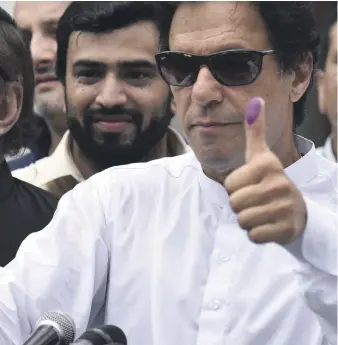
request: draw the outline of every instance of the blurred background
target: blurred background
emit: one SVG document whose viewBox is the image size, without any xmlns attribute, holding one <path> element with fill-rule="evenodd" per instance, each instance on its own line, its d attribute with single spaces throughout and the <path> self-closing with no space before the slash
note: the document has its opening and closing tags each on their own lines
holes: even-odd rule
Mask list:
<svg viewBox="0 0 338 345">
<path fill-rule="evenodd" d="M 321 115 L 318 107 L 317 96 L 317 92 L 316 81 L 313 86 L 307 102 L 307 116 L 302 126 L 298 127 L 298 133 L 303 136 L 310 139 L 314 142 L 316 146 L 322 146 L 330 132 L 330 127 L 329 122 L 326 116 Z M 313 3 L 315 10 L 315 17 L 317 22 L 317 26 L 321 36 L 325 37 L 327 32 L 332 24 L 331 18 L 333 13 L 337 10 L 337 1 L 315 1 Z"/>
<path fill-rule="evenodd" d="M 0 6 L 4 9 L 10 14 L 11 14 L 12 16 L 13 12 L 15 1 L 0 1 Z"/>
</svg>

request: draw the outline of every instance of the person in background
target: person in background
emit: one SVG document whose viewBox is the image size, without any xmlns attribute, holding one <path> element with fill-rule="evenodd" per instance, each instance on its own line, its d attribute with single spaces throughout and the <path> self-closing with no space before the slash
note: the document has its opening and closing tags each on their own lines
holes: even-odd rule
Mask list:
<svg viewBox="0 0 338 345">
<path fill-rule="evenodd" d="M 115 22 L 129 20 L 130 25 L 115 31 L 121 38 L 120 47 L 131 41 L 146 47 L 157 30 L 161 33 L 160 48 L 156 61 L 164 79 L 171 85 L 178 116 L 193 151 L 183 155 L 108 169 L 93 176 L 62 197 L 53 220 L 44 230 L 30 236 L 21 247 L 15 260 L 0 272 L 0 344 L 21 345 L 30 334 L 33 326 L 43 313 L 53 310 L 65 312 L 75 321 L 77 337 L 88 328 L 103 324 L 113 324 L 123 329 L 130 345 L 212 345 L 216 344 L 247 345 L 312 345 L 337 344 L 337 228 L 336 209 L 337 165 L 317 155 L 313 143 L 293 134 L 294 122 L 301 123 L 304 117 L 304 103 L 317 58 L 318 35 L 310 2 L 235 2 L 225 1 L 183 2 L 151 2 L 164 10 L 158 16 L 158 30 L 145 16 L 135 23 L 136 14 L 150 15 L 149 2 L 124 2 L 118 7 L 129 6 L 136 7 L 129 15 L 117 9 Z M 81 45 L 92 43 L 95 49 L 97 34 L 78 31 L 70 34 L 68 68 L 73 72 L 66 79 L 67 88 L 73 78 L 79 78 L 77 86 L 82 95 L 91 96 L 87 88 L 106 72 L 106 67 L 81 55 Z M 80 10 L 75 22 L 79 25 L 83 17 Z M 106 32 L 99 37 L 107 47 Z M 123 100 L 122 88 L 113 87 Z M 146 57 L 139 51 L 139 64 Z M 33 255 L 28 252 L 31 247 L 38 249 Z M 73 39 L 80 47 L 74 50 Z"/>
<path fill-rule="evenodd" d="M 64 113 L 64 93 L 63 86 L 57 78 L 55 69 L 57 48 L 56 37 L 56 30 L 58 21 L 70 2 L 67 1 L 17 1 L 14 10 L 14 18 L 21 30 L 25 41 L 30 47 L 33 61 L 35 76 L 35 92 L 34 113 L 38 116 L 35 120 L 40 130 L 40 134 L 34 144 L 29 147 L 24 149 L 18 156 L 9 157 L 8 160 L 11 170 L 22 168 L 40 159 L 53 153 L 56 147 L 60 141 L 67 128 L 66 119 Z"/>
<path fill-rule="evenodd" d="M 154 24 L 155 20 L 153 5 L 149 5 L 149 13 L 134 13 L 133 4 L 129 7 L 123 3 L 107 2 L 99 3 L 73 2 L 61 18 L 57 31 L 57 74 L 65 89 L 66 114 L 69 128 L 56 150 L 52 155 L 29 166 L 15 171 L 14 176 L 61 196 L 80 182 L 109 167 L 149 160 L 169 156 L 175 156 L 186 152 L 188 148 L 183 138 L 172 128 L 168 127 L 173 115 L 171 109 L 171 93 L 169 88 L 159 75 L 154 57 L 158 47 L 158 32 Z M 126 18 L 117 20 L 117 14 L 125 8 Z M 147 21 L 145 25 L 130 26 L 131 22 L 136 23 L 141 20 Z M 129 11 L 136 17 L 132 20 Z"/>
<path fill-rule="evenodd" d="M 14 153 L 30 139 L 32 128 L 31 123 L 33 107 L 34 76 L 32 62 L 29 50 L 22 39 L 20 32 L 12 18 L 0 7 L 0 217 L 1 221 L 0 228 L 0 266 L 5 266 L 14 258 L 21 243 L 30 233 L 38 231 L 45 227 L 51 219 L 57 206 L 58 199 L 52 195 L 36 187 L 12 177 L 7 163 L 4 158 L 6 154 Z"/>
<path fill-rule="evenodd" d="M 332 161 L 337 161 L 337 70 L 337 18 L 335 15 L 335 21 L 328 33 L 328 37 L 324 38 L 324 42 L 321 53 L 319 66 L 322 70 L 317 72 L 318 101 L 320 112 L 328 117 L 331 127 L 331 135 L 328 137 L 324 146 L 317 148 L 317 152 L 323 157 Z"/>
</svg>

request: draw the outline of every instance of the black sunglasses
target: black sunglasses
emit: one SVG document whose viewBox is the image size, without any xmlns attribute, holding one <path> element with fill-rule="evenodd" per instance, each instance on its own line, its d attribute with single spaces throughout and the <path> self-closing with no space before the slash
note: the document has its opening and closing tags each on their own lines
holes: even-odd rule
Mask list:
<svg viewBox="0 0 338 345">
<path fill-rule="evenodd" d="M 263 57 L 268 54 L 274 54 L 275 50 L 256 50 L 234 49 L 207 55 L 198 55 L 174 51 L 166 51 L 156 54 L 155 58 L 161 75 L 166 83 L 173 86 L 184 87 L 188 87 L 192 85 L 196 82 L 201 66 L 203 65 L 207 66 L 211 73 L 218 82 L 226 86 L 236 86 L 247 85 L 255 81 L 261 72 Z"/>
</svg>

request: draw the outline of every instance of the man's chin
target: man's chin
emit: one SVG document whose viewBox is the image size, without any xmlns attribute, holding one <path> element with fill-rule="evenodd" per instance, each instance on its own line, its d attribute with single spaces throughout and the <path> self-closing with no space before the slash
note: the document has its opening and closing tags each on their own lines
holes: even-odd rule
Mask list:
<svg viewBox="0 0 338 345">
<path fill-rule="evenodd" d="M 140 161 L 144 155 L 144 152 L 140 152 L 137 148 L 130 146 L 118 145 L 104 145 L 84 146 L 79 144 L 80 150 L 84 153 L 86 157 L 90 159 L 95 166 L 97 171 L 101 171 L 111 167 L 116 166 L 126 165 L 131 163 L 135 163 Z"/>
<path fill-rule="evenodd" d="M 44 112 L 48 109 L 58 109 L 63 112 L 64 104 L 64 100 L 63 95 L 60 91 L 59 89 L 50 89 L 50 90 L 43 92 L 39 92 L 35 94 L 34 104 L 34 108 L 35 112 L 39 113 L 42 110 Z"/>
</svg>

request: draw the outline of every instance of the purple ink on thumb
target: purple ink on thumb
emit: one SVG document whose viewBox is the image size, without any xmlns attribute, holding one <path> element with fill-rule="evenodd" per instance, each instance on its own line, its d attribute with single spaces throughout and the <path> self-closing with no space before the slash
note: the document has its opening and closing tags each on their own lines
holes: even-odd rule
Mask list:
<svg viewBox="0 0 338 345">
<path fill-rule="evenodd" d="M 246 114 L 246 120 L 249 125 L 251 125 L 255 122 L 258 117 L 260 113 L 261 107 L 261 99 L 258 97 L 256 97 L 249 101 L 248 105 L 247 103 Z"/>
</svg>

